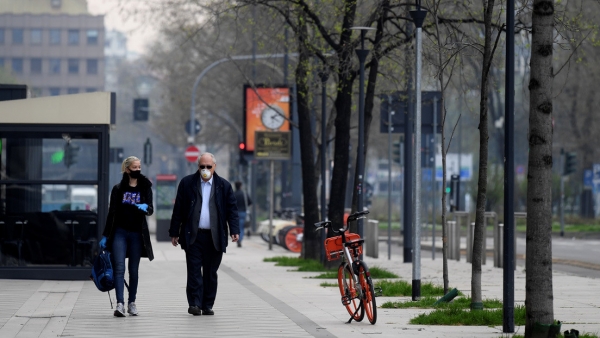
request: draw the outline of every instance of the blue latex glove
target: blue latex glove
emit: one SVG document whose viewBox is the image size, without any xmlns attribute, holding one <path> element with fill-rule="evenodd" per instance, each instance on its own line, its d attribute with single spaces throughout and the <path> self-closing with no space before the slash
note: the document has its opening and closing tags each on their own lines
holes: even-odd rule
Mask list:
<svg viewBox="0 0 600 338">
<path fill-rule="evenodd" d="M 99 245 L 101 249 L 105 249 L 106 247 L 107 238 L 104 236 L 103 236 L 99 243 Z"/>
<path fill-rule="evenodd" d="M 139 209 L 145 212 L 147 212 L 148 206 L 148 205 L 144 203 L 142 204 L 135 204 Z"/>
</svg>

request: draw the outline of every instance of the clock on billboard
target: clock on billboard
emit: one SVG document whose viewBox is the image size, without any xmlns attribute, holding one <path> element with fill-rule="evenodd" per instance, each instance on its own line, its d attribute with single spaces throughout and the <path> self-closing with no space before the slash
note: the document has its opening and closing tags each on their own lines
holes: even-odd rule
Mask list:
<svg viewBox="0 0 600 338">
<path fill-rule="evenodd" d="M 285 122 L 284 113 L 282 109 L 278 106 L 273 105 L 265 107 L 261 114 L 261 121 L 263 125 L 267 128 L 274 130 L 278 130 L 283 124 Z"/>
</svg>

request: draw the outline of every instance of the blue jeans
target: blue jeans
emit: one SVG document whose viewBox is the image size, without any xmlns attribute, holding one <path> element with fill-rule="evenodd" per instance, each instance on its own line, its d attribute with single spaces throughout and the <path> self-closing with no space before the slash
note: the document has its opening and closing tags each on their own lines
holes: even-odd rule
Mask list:
<svg viewBox="0 0 600 338">
<path fill-rule="evenodd" d="M 138 273 L 142 250 L 142 238 L 141 233 L 127 231 L 121 228 L 116 228 L 112 246 L 112 252 L 114 268 L 115 290 L 117 299 L 117 303 L 124 303 L 124 285 L 125 259 L 128 258 L 129 285 L 128 289 L 129 293 L 128 303 L 135 302 L 136 298 L 139 277 Z"/>
<path fill-rule="evenodd" d="M 238 212 L 239 218 L 239 225 L 240 233 L 239 242 L 241 243 L 243 239 L 244 234 L 244 230 L 245 220 L 247 212 L 243 211 L 245 212 Z"/>
</svg>

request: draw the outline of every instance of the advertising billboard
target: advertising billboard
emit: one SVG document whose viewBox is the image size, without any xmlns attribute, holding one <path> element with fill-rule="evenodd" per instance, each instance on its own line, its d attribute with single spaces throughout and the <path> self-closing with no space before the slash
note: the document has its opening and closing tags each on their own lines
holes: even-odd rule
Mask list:
<svg viewBox="0 0 600 338">
<path fill-rule="evenodd" d="M 260 131 L 280 131 L 278 132 L 290 131 L 290 88 L 282 86 L 271 87 L 261 86 L 253 87 L 245 84 L 244 89 L 244 132 L 245 152 L 252 153 L 255 149 L 255 132 Z"/>
</svg>

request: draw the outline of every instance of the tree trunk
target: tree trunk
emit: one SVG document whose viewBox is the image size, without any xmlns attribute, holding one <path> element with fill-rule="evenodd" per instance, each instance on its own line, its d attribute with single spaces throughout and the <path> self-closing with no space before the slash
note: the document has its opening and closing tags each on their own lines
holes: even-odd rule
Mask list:
<svg viewBox="0 0 600 338">
<path fill-rule="evenodd" d="M 494 0 L 489 0 L 485 2 L 484 14 L 485 36 L 482 73 L 480 93 L 480 121 L 479 125 L 480 139 L 479 162 L 479 171 L 475 223 L 473 241 L 472 264 L 471 297 L 471 309 L 482 309 L 482 297 L 481 286 L 482 262 L 483 244 L 486 239 L 484 236 L 484 217 L 486 201 L 487 187 L 488 145 L 489 136 L 488 129 L 488 102 L 489 71 L 493 57 L 492 50 L 492 29 L 491 24 L 494 4 Z"/>
<path fill-rule="evenodd" d="M 338 81 L 338 89 L 337 96 L 335 100 L 335 109 L 336 115 L 334 124 L 335 128 L 334 154 L 333 159 L 335 164 L 332 171 L 332 176 L 329 205 L 328 217 L 334 225 L 342 225 L 345 206 L 345 197 L 348 175 L 350 136 L 350 125 L 352 101 L 352 88 L 355 76 L 350 73 L 352 56 L 354 52 L 350 47 L 351 35 L 350 28 L 353 24 L 356 11 L 356 2 L 352 0 L 344 0 L 344 10 L 345 14 L 342 24 L 342 32 L 340 36 L 339 47 L 337 51 L 337 56 L 338 66 L 336 70 Z M 329 232 L 328 237 L 333 236 L 333 232 Z"/>
<path fill-rule="evenodd" d="M 298 16 L 299 27 L 298 42 L 299 58 L 295 73 L 297 93 L 296 97 L 297 101 L 298 117 L 302 171 L 302 181 L 304 213 L 304 221 L 305 227 L 303 235 L 303 243 L 302 258 L 320 260 L 323 243 L 321 243 L 320 233 L 313 231 L 313 224 L 319 221 L 319 213 L 317 193 L 317 179 L 314 174 L 315 170 L 314 146 L 312 136 L 310 108 L 308 104 L 309 87 L 308 83 L 309 65 L 311 55 L 309 51 L 306 47 L 307 29 L 302 13 Z"/>
<path fill-rule="evenodd" d="M 377 24 L 371 61 L 369 63 L 369 72 L 366 77 L 367 81 L 365 94 L 364 117 L 364 129 L 365 133 L 364 138 L 364 152 L 363 157 L 365 161 L 362 193 L 362 197 L 365 198 L 366 182 L 367 163 L 368 145 L 370 127 L 373 117 L 373 111 L 378 72 L 379 70 L 379 59 L 381 56 L 381 48 L 380 43 L 383 37 L 384 23 L 386 20 L 386 15 L 389 10 L 389 0 L 383 0 L 379 8 L 380 17 L 377 21 Z M 352 200 L 352 210 L 357 212 L 358 197 L 356 193 L 356 187 L 358 184 L 358 171 L 355 171 L 354 180 L 354 192 Z M 357 232 L 357 226 L 355 222 L 351 231 Z M 355 167 L 358 168 L 358 161 Z"/>
<path fill-rule="evenodd" d="M 530 108 L 528 142 L 529 146 L 528 169 L 526 255 L 526 322 L 525 337 L 532 337 L 534 323 L 552 324 L 554 319 L 553 308 L 552 259 L 552 240 L 551 236 L 552 214 L 551 206 L 552 196 L 552 135 L 553 131 L 552 122 L 553 105 L 552 100 L 553 78 L 552 58 L 553 54 L 553 31 L 554 9 L 553 1 L 543 0 L 534 0 L 532 16 L 531 77 L 529 82 L 530 98 Z"/>
</svg>

